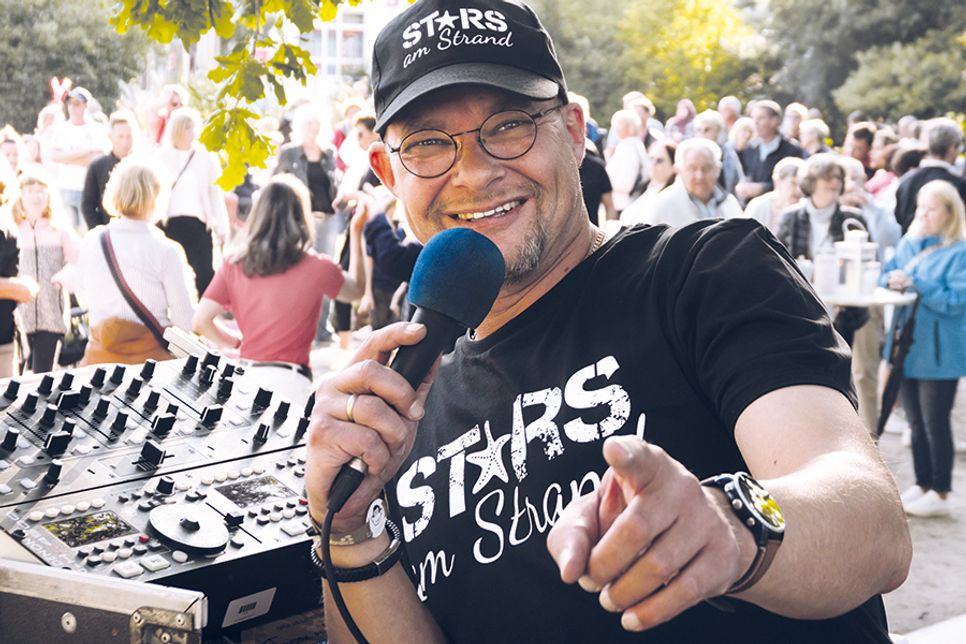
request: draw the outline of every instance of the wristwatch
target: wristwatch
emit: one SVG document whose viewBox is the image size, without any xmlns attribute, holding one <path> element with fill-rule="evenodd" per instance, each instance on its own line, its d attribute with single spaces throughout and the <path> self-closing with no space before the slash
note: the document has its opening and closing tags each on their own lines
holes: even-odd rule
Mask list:
<svg viewBox="0 0 966 644">
<path fill-rule="evenodd" d="M 702 481 L 703 485 L 721 489 L 725 494 L 729 502 L 729 506 L 743 524 L 751 531 L 757 546 L 757 552 L 751 565 L 745 574 L 740 577 L 728 591 L 728 594 L 739 593 L 753 586 L 765 574 L 782 542 L 785 529 L 784 517 L 776 501 L 761 484 L 744 471 L 733 474 L 723 474 L 711 477 Z"/>
<path fill-rule="evenodd" d="M 355 545 L 368 540 L 378 538 L 385 531 L 387 516 L 384 503 L 381 498 L 377 498 L 370 504 L 367 514 L 365 523 L 352 532 L 330 536 L 330 544 L 334 546 L 348 546 Z M 317 535 L 321 535 L 323 531 L 322 526 L 310 514 L 309 519 Z"/>
</svg>

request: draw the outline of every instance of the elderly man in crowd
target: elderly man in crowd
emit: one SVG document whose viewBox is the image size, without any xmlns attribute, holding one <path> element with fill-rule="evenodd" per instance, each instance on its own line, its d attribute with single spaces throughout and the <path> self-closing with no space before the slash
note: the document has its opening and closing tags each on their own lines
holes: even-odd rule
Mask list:
<svg viewBox="0 0 966 644">
<path fill-rule="evenodd" d="M 644 223 L 680 226 L 703 219 L 741 217 L 741 208 L 734 196 L 724 191 L 717 182 L 722 169 L 721 148 L 714 142 L 699 136 L 680 142 L 675 155 L 675 168 L 677 177 L 674 183 L 656 196 L 643 216 Z"/>
<path fill-rule="evenodd" d="M 789 156 L 802 157 L 804 153 L 799 145 L 781 134 L 782 111 L 779 105 L 771 100 L 755 101 L 751 116 L 754 122 L 758 141 L 741 151 L 742 164 L 747 178 L 736 186 L 735 194 L 745 202 L 773 189 L 772 174 L 775 165 L 781 159 Z"/>
</svg>

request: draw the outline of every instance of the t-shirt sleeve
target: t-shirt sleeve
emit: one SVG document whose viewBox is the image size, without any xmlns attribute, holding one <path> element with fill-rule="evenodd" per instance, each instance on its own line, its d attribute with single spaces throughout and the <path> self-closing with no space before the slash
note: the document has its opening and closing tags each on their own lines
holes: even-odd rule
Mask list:
<svg viewBox="0 0 966 644">
<path fill-rule="evenodd" d="M 316 278 L 323 289 L 323 293 L 331 299 L 335 299 L 341 289 L 345 279 L 341 267 L 326 256 L 314 256 L 316 261 Z"/>
<path fill-rule="evenodd" d="M 834 331 L 829 314 L 799 271 L 789 253 L 765 228 L 750 220 L 734 219 L 711 225 L 700 223 L 679 229 L 668 243 L 669 249 L 678 244 L 691 244 L 677 278 L 669 280 L 672 317 L 670 321 L 681 355 L 692 365 L 696 386 L 731 430 L 745 407 L 764 394 L 788 386 L 808 384 L 826 386 L 842 392 L 856 407 L 857 403 L 851 383 L 849 346 Z"/>
<path fill-rule="evenodd" d="M 226 261 L 217 271 L 202 296 L 221 305 L 226 309 L 230 308 L 231 302 L 229 285 L 229 281 L 227 273 L 237 267 Z"/>
</svg>

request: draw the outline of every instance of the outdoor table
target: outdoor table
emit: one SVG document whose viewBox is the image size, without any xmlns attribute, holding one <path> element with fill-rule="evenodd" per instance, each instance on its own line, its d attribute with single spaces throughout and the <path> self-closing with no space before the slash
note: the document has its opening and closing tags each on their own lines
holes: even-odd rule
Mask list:
<svg viewBox="0 0 966 644">
<path fill-rule="evenodd" d="M 899 306 L 911 304 L 916 300 L 917 296 L 916 292 L 911 290 L 904 292 L 900 292 L 880 287 L 871 294 L 858 294 L 846 292 L 826 293 L 818 293 L 821 300 L 829 307 L 837 306 L 858 307 L 883 307 L 889 305 L 895 305 Z"/>
</svg>

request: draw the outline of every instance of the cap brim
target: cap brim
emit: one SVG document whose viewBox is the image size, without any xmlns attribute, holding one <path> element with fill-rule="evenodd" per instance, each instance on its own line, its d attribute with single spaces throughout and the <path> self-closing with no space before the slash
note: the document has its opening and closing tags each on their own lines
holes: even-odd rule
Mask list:
<svg viewBox="0 0 966 644">
<path fill-rule="evenodd" d="M 375 129 L 381 136 L 390 122 L 401 110 L 414 101 L 431 92 L 446 87 L 457 85 L 481 85 L 509 91 L 532 99 L 543 100 L 554 98 L 561 93 L 561 88 L 556 82 L 538 75 L 513 67 L 487 63 L 461 63 L 433 70 L 412 83 L 389 103 L 377 121 Z"/>
</svg>

